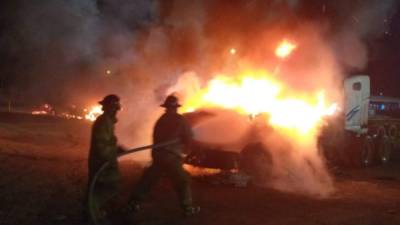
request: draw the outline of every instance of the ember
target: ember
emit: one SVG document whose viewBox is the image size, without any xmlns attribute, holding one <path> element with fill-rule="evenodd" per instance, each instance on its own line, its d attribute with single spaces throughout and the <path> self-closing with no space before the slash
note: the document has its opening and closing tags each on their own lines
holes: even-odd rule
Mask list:
<svg viewBox="0 0 400 225">
<path fill-rule="evenodd" d="M 294 50 L 295 50 L 297 46 L 296 45 L 292 43 L 287 40 L 283 40 L 280 44 L 275 51 L 276 56 L 280 58 L 285 58 L 289 56 L 293 51 Z"/>
<path fill-rule="evenodd" d="M 235 48 L 231 48 L 229 51 L 231 55 L 235 55 L 236 53 L 236 49 Z"/>
</svg>

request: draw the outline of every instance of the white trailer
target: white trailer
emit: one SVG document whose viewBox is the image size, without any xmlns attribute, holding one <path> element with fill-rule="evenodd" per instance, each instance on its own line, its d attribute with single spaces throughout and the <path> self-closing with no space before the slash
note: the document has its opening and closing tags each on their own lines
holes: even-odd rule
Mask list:
<svg viewBox="0 0 400 225">
<path fill-rule="evenodd" d="M 394 150 L 397 150 L 399 143 L 400 119 L 400 98 L 396 98 L 383 96 L 371 96 L 369 75 L 357 75 L 346 79 L 344 82 L 344 103 L 343 114 L 340 118 L 345 122 L 328 127 L 322 135 L 322 145 L 328 158 L 335 158 L 344 161 L 350 161 L 357 164 L 367 166 L 378 163 L 385 163 L 389 161 Z M 339 154 L 334 156 L 333 154 Z"/>
</svg>

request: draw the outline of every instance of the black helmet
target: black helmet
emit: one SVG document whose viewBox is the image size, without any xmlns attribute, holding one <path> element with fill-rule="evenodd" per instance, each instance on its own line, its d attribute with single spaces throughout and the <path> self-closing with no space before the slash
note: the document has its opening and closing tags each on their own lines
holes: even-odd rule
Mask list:
<svg viewBox="0 0 400 225">
<path fill-rule="evenodd" d="M 110 106 L 119 105 L 120 98 L 116 95 L 115 94 L 111 94 L 106 96 L 98 103 L 101 104 L 103 106 Z"/>
<path fill-rule="evenodd" d="M 160 105 L 161 107 L 170 108 L 176 108 L 182 106 L 178 103 L 178 99 L 177 97 L 173 95 L 171 95 L 167 96 L 167 97 L 162 105 Z"/>
</svg>

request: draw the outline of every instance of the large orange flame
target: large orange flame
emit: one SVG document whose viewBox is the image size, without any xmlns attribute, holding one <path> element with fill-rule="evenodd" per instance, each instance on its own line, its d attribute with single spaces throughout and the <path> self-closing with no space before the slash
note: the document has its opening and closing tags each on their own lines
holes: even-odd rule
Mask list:
<svg viewBox="0 0 400 225">
<path fill-rule="evenodd" d="M 202 108 L 215 107 L 231 109 L 247 115 L 267 114 L 267 123 L 271 126 L 288 131 L 293 134 L 299 136 L 306 136 L 314 132 L 321 123 L 324 116 L 332 115 L 337 107 L 335 103 L 328 104 L 325 98 L 324 89 L 314 93 L 296 93 L 290 90 L 277 80 L 272 79 L 270 75 L 265 71 L 248 71 L 240 74 L 234 78 L 221 75 L 211 80 L 205 88 L 198 91 L 196 95 L 190 96 L 187 99 L 182 110 L 187 112 Z"/>
</svg>

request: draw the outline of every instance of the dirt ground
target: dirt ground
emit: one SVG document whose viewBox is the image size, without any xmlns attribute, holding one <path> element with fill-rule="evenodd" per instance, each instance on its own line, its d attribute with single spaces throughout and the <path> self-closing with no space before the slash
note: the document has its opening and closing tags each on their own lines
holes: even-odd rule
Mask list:
<svg viewBox="0 0 400 225">
<path fill-rule="evenodd" d="M 202 208 L 201 214 L 185 219 L 181 214 L 176 197 L 168 183 L 161 182 L 143 206 L 143 211 L 130 219 L 128 224 L 186 224 L 245 225 L 272 224 L 276 225 L 291 224 L 304 225 L 308 224 L 333 225 L 400 225 L 400 159 L 388 165 L 364 169 L 344 169 L 336 170 L 334 175 L 336 192 L 328 198 L 321 199 L 295 194 L 286 193 L 267 188 L 255 187 L 237 188 L 230 186 L 216 186 L 193 179 L 194 198 Z M 76 225 L 85 224 L 81 219 L 82 206 L 81 202 L 86 184 L 86 164 L 90 127 L 90 123 L 85 121 L 64 120 L 53 118 L 0 113 L 0 225 Z M 121 164 L 124 181 L 124 189 L 122 197 L 126 195 L 141 172 L 141 168 L 134 161 L 124 160 Z"/>
</svg>

